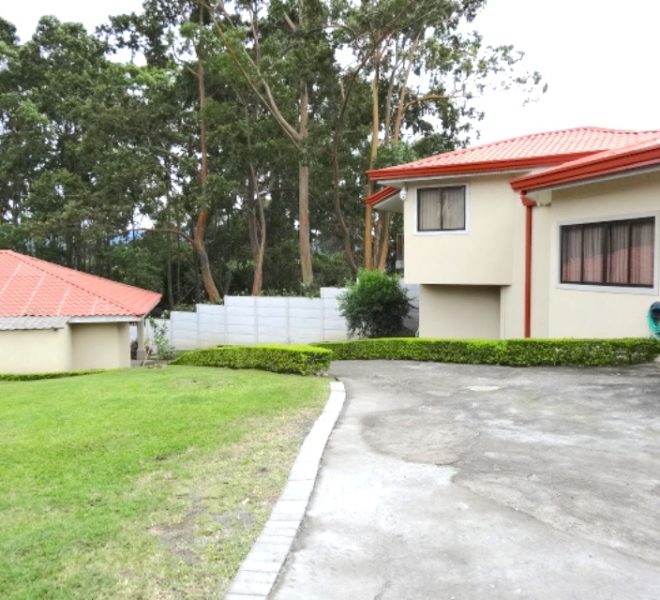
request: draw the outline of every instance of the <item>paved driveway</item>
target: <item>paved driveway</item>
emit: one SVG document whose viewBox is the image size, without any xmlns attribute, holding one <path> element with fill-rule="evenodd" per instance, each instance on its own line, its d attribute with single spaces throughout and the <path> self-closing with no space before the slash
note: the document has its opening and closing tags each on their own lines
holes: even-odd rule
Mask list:
<svg viewBox="0 0 660 600">
<path fill-rule="evenodd" d="M 532 369 L 378 361 L 336 363 L 332 371 L 347 387 L 347 405 L 327 448 L 320 477 L 300 534 L 273 595 L 277 599 L 379 600 L 446 599 L 660 599 L 660 365 L 598 370 Z"/>
</svg>

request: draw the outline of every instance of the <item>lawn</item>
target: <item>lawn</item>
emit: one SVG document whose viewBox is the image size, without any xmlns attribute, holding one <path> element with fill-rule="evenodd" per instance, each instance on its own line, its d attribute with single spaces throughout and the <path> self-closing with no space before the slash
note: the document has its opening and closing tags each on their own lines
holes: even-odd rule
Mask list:
<svg viewBox="0 0 660 600">
<path fill-rule="evenodd" d="M 136 369 L 61 379 L 26 382 L 0 382 L 0 596 L 5 599 L 145 598 L 171 599 L 220 597 L 263 525 L 284 484 L 298 448 L 327 397 L 327 379 L 257 372 L 195 367 L 170 367 L 162 369 Z"/>
</svg>

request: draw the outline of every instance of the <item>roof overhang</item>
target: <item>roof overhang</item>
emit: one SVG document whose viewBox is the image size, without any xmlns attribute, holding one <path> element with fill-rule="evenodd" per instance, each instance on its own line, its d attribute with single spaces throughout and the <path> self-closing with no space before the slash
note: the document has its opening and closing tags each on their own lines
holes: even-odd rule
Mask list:
<svg viewBox="0 0 660 600">
<path fill-rule="evenodd" d="M 367 174 L 370 180 L 391 184 L 396 181 L 407 180 L 414 178 L 427 178 L 435 176 L 455 176 L 469 174 L 489 174 L 495 172 L 508 172 L 529 169 L 537 167 L 549 167 L 588 156 L 594 152 L 581 152 L 571 154 L 549 155 L 536 157 L 491 161 L 425 166 L 408 166 L 404 165 L 375 170 L 368 170 Z"/>
<path fill-rule="evenodd" d="M 0 317 L 0 331 L 50 330 L 63 329 L 67 323 L 70 317 L 57 317 L 49 316 L 44 317 L 34 316 L 16 316 L 14 317 Z"/>
<path fill-rule="evenodd" d="M 554 189 L 595 182 L 615 178 L 630 176 L 652 171 L 660 170 L 660 143 L 654 147 L 647 148 L 616 154 L 605 154 L 601 156 L 594 156 L 592 160 L 578 161 L 574 164 L 564 165 L 512 180 L 511 186 L 515 192 L 528 192 L 545 189 Z"/>
<path fill-rule="evenodd" d="M 72 324 L 99 323 L 131 323 L 139 321 L 145 318 L 146 314 L 141 316 L 92 316 L 72 317 L 68 317 L 68 323 Z"/>
</svg>

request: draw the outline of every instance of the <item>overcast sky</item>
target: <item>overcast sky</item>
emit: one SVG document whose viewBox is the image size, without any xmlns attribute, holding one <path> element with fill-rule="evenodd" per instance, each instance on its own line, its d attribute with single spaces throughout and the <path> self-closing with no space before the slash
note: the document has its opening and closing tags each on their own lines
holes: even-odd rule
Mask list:
<svg viewBox="0 0 660 600">
<path fill-rule="evenodd" d="M 522 106 L 522 98 L 513 92 L 490 94 L 480 102 L 487 116 L 479 125 L 482 141 L 491 141 L 528 133 L 585 125 L 637 129 L 660 129 L 660 79 L 655 64 L 660 54 L 660 3 L 655 0 L 630 0 L 614 2 L 610 0 L 489 0 L 488 5 L 473 24 L 488 44 L 511 44 L 526 53 L 526 64 L 530 70 L 539 70 L 550 88 L 537 103 Z M 0 0 L 0 15 L 16 25 L 22 41 L 30 37 L 40 16 L 52 13 L 61 20 L 82 21 L 90 31 L 109 15 L 140 10 L 141 0 L 32 0 L 25 3 L 8 0 Z"/>
</svg>

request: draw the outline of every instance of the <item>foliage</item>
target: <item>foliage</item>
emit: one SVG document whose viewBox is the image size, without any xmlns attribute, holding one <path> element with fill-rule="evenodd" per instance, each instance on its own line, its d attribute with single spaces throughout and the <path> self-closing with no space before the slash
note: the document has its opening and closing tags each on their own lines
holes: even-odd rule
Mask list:
<svg viewBox="0 0 660 600">
<path fill-rule="evenodd" d="M 325 342 L 314 345 L 332 350 L 334 360 L 408 360 L 476 364 L 488 364 L 512 366 L 602 366 L 636 364 L 650 361 L 660 354 L 660 342 L 649 338 L 603 339 L 523 339 L 501 340 L 455 340 L 412 338 L 390 338 L 337 342 Z"/>
<path fill-rule="evenodd" d="M 518 72 L 519 56 L 511 47 L 487 48 L 466 27 L 483 5 L 483 0 L 364 0 L 316 0 L 201 3 L 197 0 L 145 0 L 141 12 L 114 16 L 93 35 L 79 25 L 44 16 L 31 39 L 20 42 L 11 23 L 0 21 L 0 245 L 88 272 L 163 292 L 162 309 L 199 302 L 219 294 L 258 294 L 272 290 L 307 291 L 355 276 L 364 258 L 364 217 L 365 171 L 371 166 L 398 163 L 464 145 L 479 118 L 471 100 L 496 84 L 528 86 L 538 79 Z M 372 253 L 382 269 L 393 263 L 389 245 L 400 225 L 385 217 L 375 224 L 379 236 Z M 145 61 L 120 62 L 120 49 Z"/>
<path fill-rule="evenodd" d="M 316 347 L 301 345 L 255 345 L 253 346 L 223 346 L 186 352 L 177 358 L 173 364 L 181 365 L 215 367 L 225 367 L 239 369 L 256 369 L 282 373 L 294 373 L 302 375 L 315 375 L 325 373 L 329 367 L 332 352 Z"/>
<path fill-rule="evenodd" d="M 0 381 L 33 381 L 45 379 L 55 379 L 80 376 L 85 375 L 97 374 L 105 372 L 105 370 L 81 370 L 79 371 L 53 372 L 35 373 L 24 373 L 14 374 L 0 373 Z"/>
<path fill-rule="evenodd" d="M 389 275 L 373 270 L 364 270 L 359 273 L 357 280 L 353 283 L 349 284 L 348 289 L 340 298 L 340 312 L 346 318 L 350 334 L 364 337 L 387 337 L 401 334 L 403 329 L 403 321 L 410 307 L 407 291 L 401 285 L 398 277 Z"/>
<path fill-rule="evenodd" d="M 303 438 L 327 397 L 327 380 L 264 373 L 178 367 L 136 369 L 108 372 L 90 377 L 28 382 L 0 382 L 0 551 L 3 556 L 0 583 L 3 599 L 176 598 L 208 598 L 222 595 L 263 526 L 283 486 Z"/>
<path fill-rule="evenodd" d="M 175 357 L 176 352 L 170 341 L 168 331 L 168 326 L 166 322 L 159 323 L 159 322 L 151 316 L 148 320 L 149 325 L 153 334 L 153 341 L 158 358 L 162 360 L 170 360 Z M 166 312 L 160 317 L 166 320 L 168 316 Z"/>
</svg>

